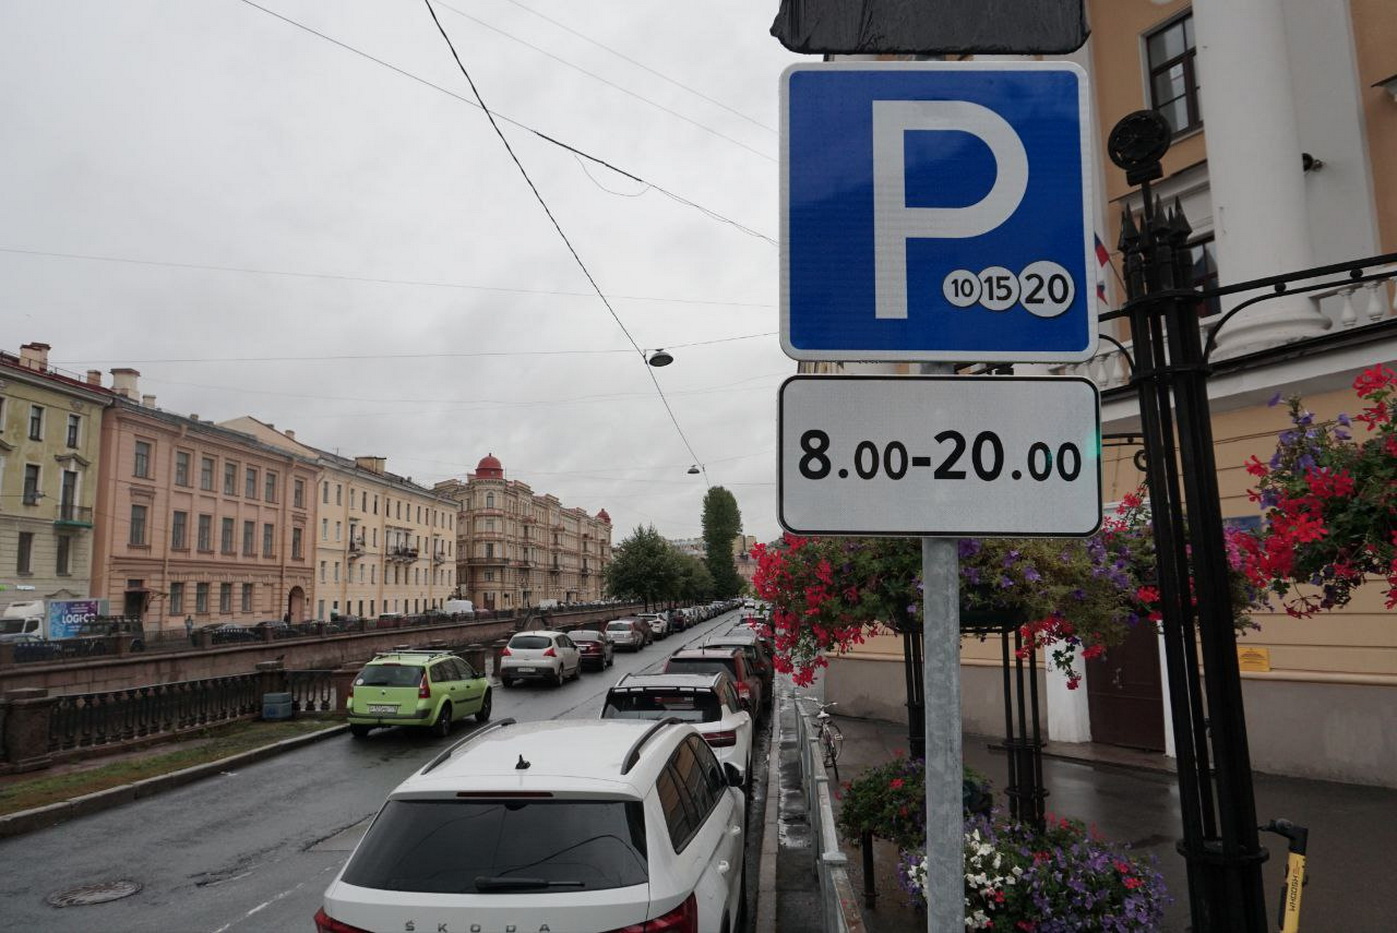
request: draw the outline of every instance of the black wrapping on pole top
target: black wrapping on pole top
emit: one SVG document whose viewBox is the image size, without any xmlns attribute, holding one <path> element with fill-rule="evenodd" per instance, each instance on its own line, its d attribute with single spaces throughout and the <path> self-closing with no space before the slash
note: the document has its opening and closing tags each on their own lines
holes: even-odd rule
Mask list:
<svg viewBox="0 0 1397 933">
<path fill-rule="evenodd" d="M 789 51 L 811 54 L 903 54 L 922 55 L 956 53 L 1037 54 L 1067 54 L 1081 47 L 1089 35 L 1082 0 L 951 0 L 783 0 L 770 31 Z"/>
</svg>

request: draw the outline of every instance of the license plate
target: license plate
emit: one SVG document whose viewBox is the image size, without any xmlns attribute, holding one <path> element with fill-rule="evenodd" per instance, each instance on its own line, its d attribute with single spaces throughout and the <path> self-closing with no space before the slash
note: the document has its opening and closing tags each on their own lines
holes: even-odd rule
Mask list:
<svg viewBox="0 0 1397 933">
<path fill-rule="evenodd" d="M 372 704 L 368 707 L 371 714 L 393 714 L 397 712 L 398 707 L 395 705 Z"/>
<path fill-rule="evenodd" d="M 536 672 L 534 668 L 519 667 L 521 668 L 517 668 L 517 672 L 521 674 L 531 674 Z"/>
</svg>

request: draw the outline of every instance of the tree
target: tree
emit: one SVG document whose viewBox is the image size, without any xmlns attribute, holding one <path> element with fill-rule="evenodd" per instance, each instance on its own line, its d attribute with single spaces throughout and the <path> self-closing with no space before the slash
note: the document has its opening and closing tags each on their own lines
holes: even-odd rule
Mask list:
<svg viewBox="0 0 1397 933">
<path fill-rule="evenodd" d="M 710 488 L 704 499 L 702 518 L 702 532 L 705 545 L 705 560 L 713 581 L 714 593 L 719 598 L 735 596 L 741 592 L 743 582 L 737 572 L 732 551 L 733 541 L 742 531 L 741 517 L 735 497 L 726 488 L 714 486 Z"/>
<path fill-rule="evenodd" d="M 712 598 L 714 589 L 712 577 L 704 560 L 692 555 L 678 554 L 679 570 L 676 597 L 682 602 L 691 606 L 706 602 Z"/>
<path fill-rule="evenodd" d="M 678 556 L 671 545 L 651 526 L 638 527 L 614 549 L 613 559 L 606 569 L 607 594 L 617 598 L 643 600 L 648 608 L 652 602 L 673 597 L 679 581 L 679 567 Z"/>
</svg>

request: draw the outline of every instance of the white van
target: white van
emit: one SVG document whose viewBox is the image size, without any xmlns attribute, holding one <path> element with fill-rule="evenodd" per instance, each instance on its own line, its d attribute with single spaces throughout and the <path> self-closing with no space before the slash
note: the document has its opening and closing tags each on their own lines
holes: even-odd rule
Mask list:
<svg viewBox="0 0 1397 933">
<path fill-rule="evenodd" d="M 474 614 L 474 606 L 472 601 L 468 600 L 453 599 L 445 601 L 442 607 L 442 611 L 448 615 L 456 615 L 469 616 Z"/>
</svg>

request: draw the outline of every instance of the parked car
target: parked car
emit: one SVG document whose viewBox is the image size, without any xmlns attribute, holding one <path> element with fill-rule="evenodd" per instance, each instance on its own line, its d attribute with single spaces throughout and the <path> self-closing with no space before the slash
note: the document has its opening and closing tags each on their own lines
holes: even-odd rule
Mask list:
<svg viewBox="0 0 1397 933">
<path fill-rule="evenodd" d="M 583 667 L 599 670 L 612 666 L 614 662 L 615 643 L 607 632 L 594 630 L 575 630 L 567 634 L 577 646 Z"/>
<path fill-rule="evenodd" d="M 681 931 L 717 933 L 747 929 L 744 908 L 744 801 L 737 769 L 721 765 L 692 724 L 605 720 L 516 723 L 507 719 L 480 729 L 412 775 L 394 790 L 327 891 L 314 922 L 319 933 L 360 930 Z"/>
<path fill-rule="evenodd" d="M 357 738 L 365 738 L 373 728 L 395 726 L 429 728 L 438 736 L 448 735 L 454 723 L 472 715 L 482 724 L 491 717 L 492 697 L 488 680 L 463 659 L 439 650 L 406 650 L 378 654 L 356 677 L 347 699 L 348 719 L 351 734 Z"/>
<path fill-rule="evenodd" d="M 667 637 L 670 631 L 668 621 L 665 613 L 653 612 L 640 614 L 639 618 L 648 624 L 654 640 L 661 640 Z"/>
<path fill-rule="evenodd" d="M 250 628 L 230 623 L 215 623 L 201 627 L 206 639 L 206 644 L 213 645 L 263 641 L 260 633 Z"/>
<path fill-rule="evenodd" d="M 705 641 L 704 647 L 736 647 L 744 652 L 748 665 L 761 679 L 763 686 L 763 708 L 770 708 L 774 694 L 774 662 L 757 633 L 742 629 L 735 629 L 726 633 L 712 636 Z"/>
<path fill-rule="evenodd" d="M 764 685 L 758 673 L 749 667 L 743 649 L 735 647 L 685 649 L 677 652 L 667 660 L 663 673 L 708 673 L 727 672 L 733 679 L 744 707 L 755 715 L 764 705 Z"/>
<path fill-rule="evenodd" d="M 725 673 L 693 674 L 625 675 L 608 693 L 601 712 L 602 719 L 642 719 L 657 720 L 671 717 L 692 723 L 712 749 L 720 762 L 730 763 L 741 771 L 746 786 L 751 773 L 755 726 L 751 714 L 743 708 L 731 677 Z"/>
<path fill-rule="evenodd" d="M 734 629 L 752 631 L 761 639 L 769 654 L 774 653 L 774 631 L 768 619 L 758 615 L 745 615 Z"/>
<path fill-rule="evenodd" d="M 502 651 L 499 676 L 503 686 L 507 688 L 522 680 L 547 680 L 560 687 L 565 680 L 580 676 L 581 654 L 567 633 L 545 630 L 516 633 Z"/>
<path fill-rule="evenodd" d="M 605 630 L 612 639 L 617 647 L 623 647 L 632 652 L 638 651 L 645 646 L 646 642 L 644 631 L 648 631 L 648 626 L 643 626 L 640 620 L 632 618 L 622 618 L 608 623 Z"/>
</svg>

